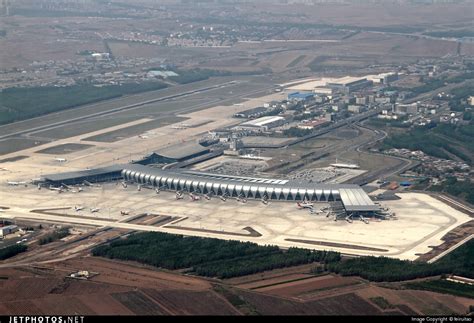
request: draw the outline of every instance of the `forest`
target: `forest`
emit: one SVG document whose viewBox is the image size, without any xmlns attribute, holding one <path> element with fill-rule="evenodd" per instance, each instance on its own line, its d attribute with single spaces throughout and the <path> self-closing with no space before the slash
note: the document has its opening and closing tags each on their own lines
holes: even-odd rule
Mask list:
<svg viewBox="0 0 474 323">
<path fill-rule="evenodd" d="M 39 239 L 39 244 L 42 245 L 50 243 L 56 241 L 65 237 L 69 235 L 69 228 L 63 228 L 56 230 L 52 233 L 45 236 Z"/>
<path fill-rule="evenodd" d="M 3 248 L 0 249 L 0 260 L 4 260 L 14 256 L 18 254 L 27 250 L 27 246 L 24 244 L 16 244 Z"/>
<path fill-rule="evenodd" d="M 328 263 L 327 270 L 346 276 L 358 276 L 373 281 L 400 281 L 445 274 L 453 274 L 470 278 L 474 278 L 474 239 L 470 241 L 434 263 L 430 264 L 424 262 L 406 261 L 383 257 L 363 257 L 350 259 L 340 262 Z"/>
<path fill-rule="evenodd" d="M 287 251 L 283 251 L 276 246 L 260 246 L 254 243 L 222 240 L 209 238 L 189 237 L 164 233 L 137 233 L 124 240 L 115 241 L 108 245 L 99 246 L 92 251 L 93 256 L 100 256 L 114 259 L 131 260 L 167 269 L 189 269 L 189 272 L 210 277 L 227 278 L 251 274 L 273 269 L 320 261 L 326 262 L 337 261 L 341 258 L 338 253 L 321 251 L 312 251 L 304 249 L 291 248 Z"/>
</svg>

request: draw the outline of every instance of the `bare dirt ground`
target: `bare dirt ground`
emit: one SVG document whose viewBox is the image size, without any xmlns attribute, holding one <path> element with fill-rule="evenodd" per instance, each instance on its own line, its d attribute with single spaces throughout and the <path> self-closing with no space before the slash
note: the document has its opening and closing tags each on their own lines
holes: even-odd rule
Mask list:
<svg viewBox="0 0 474 323">
<path fill-rule="evenodd" d="M 420 291 L 389 289 L 355 278 L 330 275 L 303 279 L 299 282 L 293 280 L 308 276 L 309 265 L 283 269 L 265 273 L 268 281 L 278 284 L 273 287 L 250 290 L 253 284 L 233 286 L 228 283 L 237 283 L 258 278 L 257 275 L 222 281 L 189 276 L 176 272 L 164 271 L 135 263 L 96 258 L 89 256 L 81 256 L 57 263 L 0 269 L 0 312 L 6 314 L 108 314 L 131 315 L 194 315 L 287 314 L 307 315 L 312 314 L 355 315 L 368 314 L 416 314 L 465 313 L 472 300 L 429 292 Z M 87 280 L 81 280 L 66 278 L 69 274 L 81 270 L 86 270 L 99 274 Z M 389 309 L 380 309 L 370 298 L 383 297 L 393 306 Z M 270 278 L 273 274 L 279 277 Z"/>
</svg>

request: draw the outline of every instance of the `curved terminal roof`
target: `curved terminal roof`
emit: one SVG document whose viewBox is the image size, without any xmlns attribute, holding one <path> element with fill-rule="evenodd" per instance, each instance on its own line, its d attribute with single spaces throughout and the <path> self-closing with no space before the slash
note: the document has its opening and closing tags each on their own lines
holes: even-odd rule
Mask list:
<svg viewBox="0 0 474 323">
<path fill-rule="evenodd" d="M 123 169 L 123 174 L 134 174 L 134 176 L 143 179 L 149 179 L 153 176 L 157 178 L 163 178 L 195 183 L 212 183 L 212 185 L 220 185 L 231 186 L 240 184 L 244 187 L 251 191 L 256 191 L 260 190 L 264 187 L 266 192 L 326 192 L 323 194 L 331 194 L 341 200 L 347 212 L 367 212 L 379 210 L 379 206 L 375 205 L 368 195 L 360 186 L 353 184 L 336 184 L 314 183 L 306 181 L 299 181 L 283 179 L 275 179 L 227 175 L 185 170 L 166 170 L 139 165 L 129 165 Z"/>
</svg>

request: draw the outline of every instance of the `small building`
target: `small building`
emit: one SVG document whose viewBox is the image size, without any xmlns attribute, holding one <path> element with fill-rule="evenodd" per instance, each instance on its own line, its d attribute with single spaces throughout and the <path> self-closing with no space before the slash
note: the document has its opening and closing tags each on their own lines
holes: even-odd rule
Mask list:
<svg viewBox="0 0 474 323">
<path fill-rule="evenodd" d="M 304 122 L 303 122 L 297 126 L 298 128 L 303 129 L 308 129 L 310 130 L 328 123 L 330 123 L 324 118 L 320 119 L 312 120 Z"/>
<path fill-rule="evenodd" d="M 357 113 L 356 114 L 360 113 L 364 111 L 364 106 L 356 105 L 348 105 L 348 111 L 353 113 Z"/>
<path fill-rule="evenodd" d="M 419 108 L 419 104 L 418 103 L 414 103 L 412 104 L 397 104 L 394 106 L 393 113 L 400 115 L 412 114 L 416 114 L 417 113 Z"/>
<path fill-rule="evenodd" d="M 7 225 L 9 226 L 0 227 L 0 237 L 5 237 L 6 235 L 14 233 L 18 231 L 19 229 L 17 225 Z"/>
</svg>

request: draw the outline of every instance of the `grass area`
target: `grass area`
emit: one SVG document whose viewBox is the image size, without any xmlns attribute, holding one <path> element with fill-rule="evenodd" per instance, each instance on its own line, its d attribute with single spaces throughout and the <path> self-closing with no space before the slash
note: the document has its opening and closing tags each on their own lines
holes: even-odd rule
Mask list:
<svg viewBox="0 0 474 323">
<path fill-rule="evenodd" d="M 6 89 L 0 92 L 0 124 L 4 124 L 22 120 L 54 112 L 100 101 L 114 98 L 126 95 L 161 89 L 167 86 L 160 82 L 146 82 L 139 84 L 128 84 L 97 87 L 89 84 L 77 85 L 65 87 L 44 87 L 22 88 L 12 88 Z"/>
<path fill-rule="evenodd" d="M 62 228 L 57 230 L 52 233 L 47 235 L 39 240 L 39 244 L 42 245 L 44 245 L 61 239 L 69 235 L 69 228 Z"/>
<path fill-rule="evenodd" d="M 409 283 L 403 285 L 407 288 L 412 289 L 416 289 L 425 290 L 447 294 L 449 294 L 463 297 L 474 298 L 474 286 L 466 284 L 459 283 L 453 282 L 446 280 L 443 279 L 439 280 L 432 280 L 419 282 Z"/>
<path fill-rule="evenodd" d="M 3 248 L 0 249 L 0 260 L 4 260 L 12 257 L 27 250 L 27 246 L 23 244 L 17 244 L 13 245 Z"/>
<path fill-rule="evenodd" d="M 422 34 L 434 37 L 437 37 L 444 38 L 442 37 L 451 38 L 474 37 L 474 31 L 469 29 L 461 29 L 457 30 L 438 31 L 426 32 Z"/>
<path fill-rule="evenodd" d="M 255 71 L 241 72 L 235 72 L 206 69 L 194 68 L 196 69 L 184 70 L 180 70 L 176 69 L 173 71 L 180 75 L 169 77 L 168 79 L 180 84 L 186 84 L 195 82 L 209 79 L 211 77 L 227 76 L 248 75 L 258 75 L 268 73 L 272 70 L 263 69 Z"/>
<path fill-rule="evenodd" d="M 286 66 L 287 68 L 291 68 L 296 66 L 298 64 L 304 59 L 306 58 L 306 55 L 301 55 L 297 57 Z"/>
<path fill-rule="evenodd" d="M 338 253 L 317 251 L 295 248 L 284 251 L 275 246 L 260 246 L 254 243 L 234 241 L 228 241 L 216 239 L 195 237 L 187 237 L 163 233 L 137 233 L 124 240 L 115 241 L 110 244 L 95 248 L 91 253 L 95 256 L 101 256 L 115 259 L 132 260 L 151 265 L 168 269 L 180 269 L 189 268 L 191 272 L 202 276 L 224 278 L 234 277 L 257 273 L 263 271 L 320 261 L 337 261 L 340 257 Z"/>
</svg>

